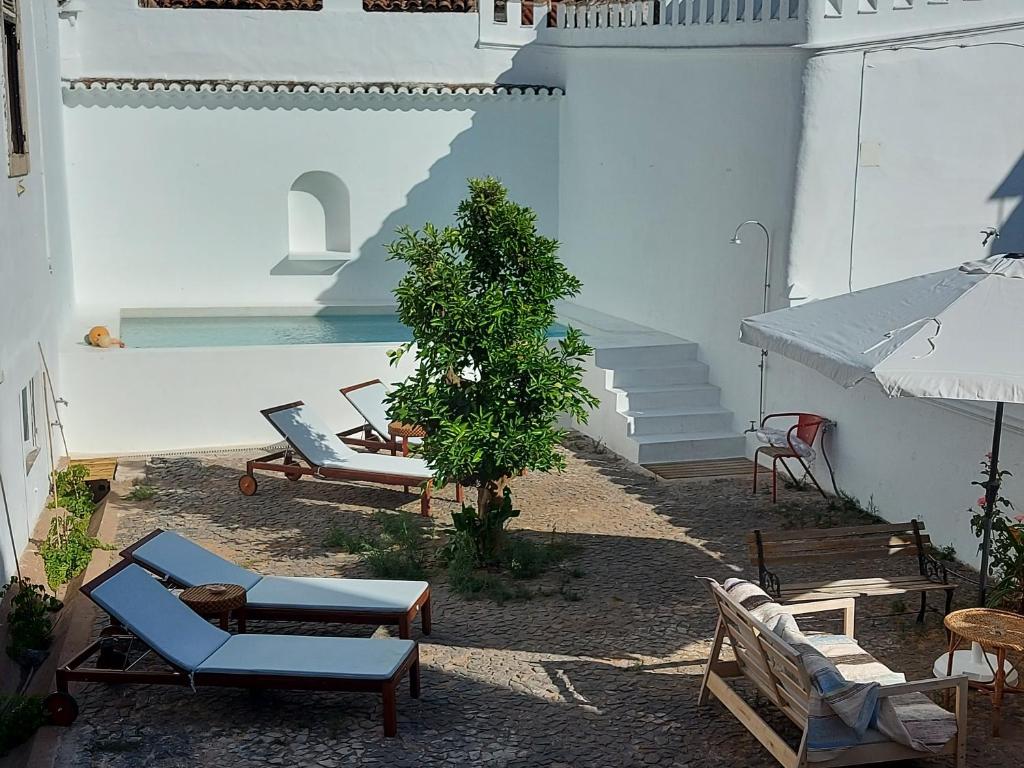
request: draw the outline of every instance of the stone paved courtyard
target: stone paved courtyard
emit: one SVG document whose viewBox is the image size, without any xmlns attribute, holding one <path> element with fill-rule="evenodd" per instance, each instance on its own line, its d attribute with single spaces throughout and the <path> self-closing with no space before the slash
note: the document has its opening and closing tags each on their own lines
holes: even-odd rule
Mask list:
<svg viewBox="0 0 1024 768">
<path fill-rule="evenodd" d="M 379 699 L 373 695 L 276 692 L 255 696 L 240 690 L 83 686 L 74 691 L 83 709 L 77 723 L 65 732 L 57 764 L 69 768 L 115 766 L 386 766 L 771 766 L 776 763 L 721 705 L 696 706 L 701 665 L 709 648 L 715 620 L 698 574 L 722 579 L 739 572 L 752 576 L 743 539 L 750 528 L 843 521 L 817 495 L 788 490 L 775 508 L 766 494 L 751 497 L 747 479 L 672 484 L 658 481 L 578 437 L 567 450 L 568 470 L 560 475 L 531 474 L 514 482 L 515 501 L 523 511 L 514 528 L 561 536 L 579 546 L 570 589 L 557 589 L 566 577 L 551 575 L 526 584 L 543 595 L 502 605 L 451 595 L 439 570 L 430 576 L 435 589 L 434 634 L 422 639 L 423 697 L 414 701 L 400 688 L 398 739 L 382 737 Z M 262 477 L 258 496 L 243 498 L 235 488 L 244 457 L 155 458 L 146 465 L 146 483 L 160 490 L 154 500 L 124 504 L 117 543 L 120 549 L 158 526 L 183 533 L 242 564 L 267 573 L 336 576 L 369 576 L 355 556 L 327 549 L 322 543 L 332 526 L 365 530 L 377 509 L 417 511 L 417 498 L 384 487 Z M 926 678 L 945 641 L 939 620 L 930 614 L 923 631 L 909 618 L 868 619 L 903 607 L 882 599 L 858 603 L 858 634 L 866 648 L 910 679 Z M 988 700 L 971 693 L 970 765 L 1015 766 L 1024 747 L 1024 701 L 1009 700 L 1001 740 L 988 737 Z M 375 628 L 253 623 L 250 630 L 369 636 Z M 452 487 L 437 495 L 433 514 L 442 525 L 455 507 Z M 857 574 L 855 563 L 836 563 L 813 572 L 814 577 Z M 768 708 L 761 708 L 774 726 L 794 731 Z M 920 765 L 953 765 L 941 759 L 916 762 Z"/>
</svg>

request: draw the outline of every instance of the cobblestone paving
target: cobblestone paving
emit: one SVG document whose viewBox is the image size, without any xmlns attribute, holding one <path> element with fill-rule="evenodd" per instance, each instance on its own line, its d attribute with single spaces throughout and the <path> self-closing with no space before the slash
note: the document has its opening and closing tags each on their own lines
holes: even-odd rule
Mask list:
<svg viewBox="0 0 1024 768">
<path fill-rule="evenodd" d="M 81 686 L 75 691 L 83 710 L 65 736 L 57 765 L 73 767 L 270 766 L 576 766 L 773 766 L 772 758 L 717 702 L 703 708 L 695 705 L 701 665 L 708 651 L 715 620 L 697 574 L 723 579 L 738 571 L 752 576 L 743 542 L 748 529 L 835 521 L 820 496 L 788 490 L 774 508 L 766 494 L 751 497 L 746 479 L 674 484 L 656 480 L 578 437 L 568 451 L 569 470 L 560 475 L 531 474 L 514 482 L 515 500 L 523 512 L 514 527 L 539 532 L 556 531 L 582 548 L 572 564 L 581 571 L 568 598 L 554 589 L 532 600 L 499 605 L 450 595 L 440 572 L 431 576 L 435 589 L 434 634 L 421 640 L 424 696 L 416 701 L 399 692 L 399 738 L 383 739 L 379 699 L 372 695 L 275 692 L 257 696 L 238 690 Z M 359 530 L 378 509 L 418 510 L 416 498 L 384 487 L 262 477 L 258 496 L 243 498 L 235 487 L 244 459 L 236 457 L 150 460 L 145 481 L 159 489 L 156 499 L 123 507 L 117 544 L 123 547 L 158 526 L 179 531 L 245 565 L 267 573 L 336 576 L 368 576 L 354 557 L 326 549 L 322 543 L 332 524 Z M 925 677 L 945 642 L 940 622 L 931 614 L 923 631 L 909 618 L 868 619 L 869 614 L 892 613 L 893 600 L 881 599 L 858 604 L 860 639 L 877 657 L 914 679 Z M 971 693 L 970 765 L 1019 766 L 1024 706 L 1013 698 L 1006 709 L 1002 739 L 987 736 L 987 699 Z M 250 630 L 367 636 L 376 628 L 255 623 Z M 455 507 L 451 487 L 435 499 L 435 517 L 442 525 Z M 837 563 L 814 572 L 814 577 L 857 573 L 855 563 Z M 760 708 L 774 726 L 795 735 L 768 706 Z M 930 760 L 920 765 L 953 765 L 949 760 Z"/>
</svg>

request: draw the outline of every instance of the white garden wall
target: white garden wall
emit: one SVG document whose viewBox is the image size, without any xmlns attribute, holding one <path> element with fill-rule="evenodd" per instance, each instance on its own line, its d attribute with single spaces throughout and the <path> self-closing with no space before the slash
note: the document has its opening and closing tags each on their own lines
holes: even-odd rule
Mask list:
<svg viewBox="0 0 1024 768">
<path fill-rule="evenodd" d="M 821 298 L 952 266 L 993 252 L 1024 249 L 1024 137 L 1021 132 L 1024 108 L 1017 95 L 1024 51 L 1024 33 L 1006 30 L 989 35 L 928 44 L 935 52 L 912 49 L 837 53 L 815 57 L 809 68 L 789 270 L 792 296 L 798 300 Z M 892 521 L 921 516 L 940 543 L 953 543 L 962 557 L 971 559 L 977 550 L 966 510 L 980 494 L 970 483 L 991 440 L 991 407 L 888 400 L 870 385 L 847 392 L 797 366 L 778 364 L 768 386 L 772 409 L 808 408 L 838 421 L 832 449 L 840 486 L 865 502 L 872 496 L 881 513 Z M 1003 458 L 1007 468 L 1024 477 L 1024 407 L 1009 407 Z M 1007 355 L 1020 354 L 1019 329 L 986 328 L 981 324 L 978 334 L 1003 334 Z M 982 250 L 979 230 L 989 225 L 1002 228 L 1003 238 Z M 1010 498 L 1024 504 L 1024 486 L 1011 479 L 1006 490 Z"/>
<path fill-rule="evenodd" d="M 384 13 L 363 11 L 361 0 L 324 0 L 322 11 L 139 8 L 138 0 L 71 0 L 61 9 L 66 21 L 63 30 L 64 75 L 200 79 L 261 79 L 338 82 L 545 83 L 546 55 L 521 54 L 516 47 L 480 45 L 480 17 L 475 13 Z"/>
<path fill-rule="evenodd" d="M 792 197 L 794 168 L 799 136 L 801 53 L 788 50 L 679 50 L 579 49 L 565 53 L 566 98 L 561 128 L 559 230 L 563 258 L 584 283 L 580 304 L 699 343 L 702 359 L 711 365 L 711 382 L 722 388 L 722 405 L 734 412 L 739 430 L 758 417 L 758 352 L 736 343 L 739 320 L 761 309 L 764 266 L 764 239 L 757 229 L 744 229 L 740 247 L 729 244 L 736 225 L 749 218 L 761 219 L 772 233 L 776 282 L 781 286 Z M 779 306 L 783 293 L 776 285 L 772 306 Z"/>
<path fill-rule="evenodd" d="M 8 179 L 6 122 L 0 118 L 0 267 L 0 464 L 6 513 L 0 520 L 0 578 L 7 579 L 15 570 L 9 525 L 18 551 L 23 548 L 47 497 L 51 445 L 42 388 L 40 342 L 45 352 L 59 392 L 62 381 L 56 345 L 57 333 L 71 304 L 71 263 L 66 215 L 63 146 L 61 132 L 56 5 L 45 0 L 21 0 L 22 42 L 26 80 L 27 127 L 31 169 L 27 176 Z M 37 384 L 37 420 L 39 452 L 28 473 L 22 437 L 21 391 L 35 377 Z M 0 66 L 0 86 L 4 75 Z"/>
<path fill-rule="evenodd" d="M 394 239 L 396 227 L 448 223 L 465 190 L 466 177 L 492 175 L 502 178 L 514 198 L 536 208 L 541 231 L 555 234 L 558 202 L 558 96 L 502 92 L 476 95 L 376 94 L 194 94 L 74 89 L 65 89 L 65 115 L 78 300 L 83 307 L 170 307 L 336 304 L 392 305 L 391 292 L 401 274 L 401 265 L 386 260 L 385 245 Z M 339 271 L 337 262 L 296 263 L 285 259 L 289 252 L 288 193 L 296 179 L 310 171 L 329 171 L 345 185 L 349 196 L 351 259 Z"/>
</svg>

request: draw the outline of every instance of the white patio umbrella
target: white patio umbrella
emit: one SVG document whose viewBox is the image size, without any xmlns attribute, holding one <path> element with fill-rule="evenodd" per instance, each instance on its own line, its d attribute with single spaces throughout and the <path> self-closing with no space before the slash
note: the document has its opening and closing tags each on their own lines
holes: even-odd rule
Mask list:
<svg viewBox="0 0 1024 768">
<path fill-rule="evenodd" d="M 1024 403 L 1024 355 L 1007 350 L 1005 335 L 986 333 L 987 328 L 1019 329 L 1024 326 L 1024 253 L 993 256 L 953 268 L 749 318 L 741 323 L 741 341 L 798 361 L 849 388 L 864 380 L 873 380 L 889 395 L 996 402 L 989 478 L 986 484 L 986 522 L 983 535 L 979 603 L 985 605 L 991 538 L 991 523 L 999 490 L 998 465 L 1004 402 Z"/>
<path fill-rule="evenodd" d="M 986 489 L 987 515 L 990 520 L 998 493 L 997 478 L 1003 402 L 1024 403 L 1024 355 L 1009 352 L 1004 335 L 983 332 L 987 328 L 1019 329 L 1024 326 L 1024 254 L 1005 254 L 963 264 L 958 268 L 924 275 L 749 318 L 741 326 L 741 341 L 773 351 L 813 368 L 848 388 L 866 379 L 875 380 L 888 395 L 996 402 L 991 471 Z M 991 529 L 987 525 L 983 542 L 980 598 L 984 603 Z"/>
</svg>

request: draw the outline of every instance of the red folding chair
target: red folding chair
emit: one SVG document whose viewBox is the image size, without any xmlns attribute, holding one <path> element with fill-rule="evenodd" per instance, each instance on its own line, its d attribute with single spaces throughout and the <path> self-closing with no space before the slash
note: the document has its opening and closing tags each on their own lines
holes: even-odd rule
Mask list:
<svg viewBox="0 0 1024 768">
<path fill-rule="evenodd" d="M 808 446 L 812 446 L 821 428 L 828 420 L 816 414 L 798 412 L 769 414 L 762 419 L 761 428 L 763 429 L 769 420 L 784 417 L 797 417 L 797 422 L 786 432 L 786 447 L 765 446 L 757 448 L 754 455 L 753 492 L 756 493 L 759 464 L 758 460 L 760 453 L 772 457 L 772 503 L 777 501 L 777 466 L 779 461 L 796 485 L 800 483 L 784 460 L 795 458 L 823 497 L 827 496 L 793 442 L 794 436 Z"/>
</svg>

